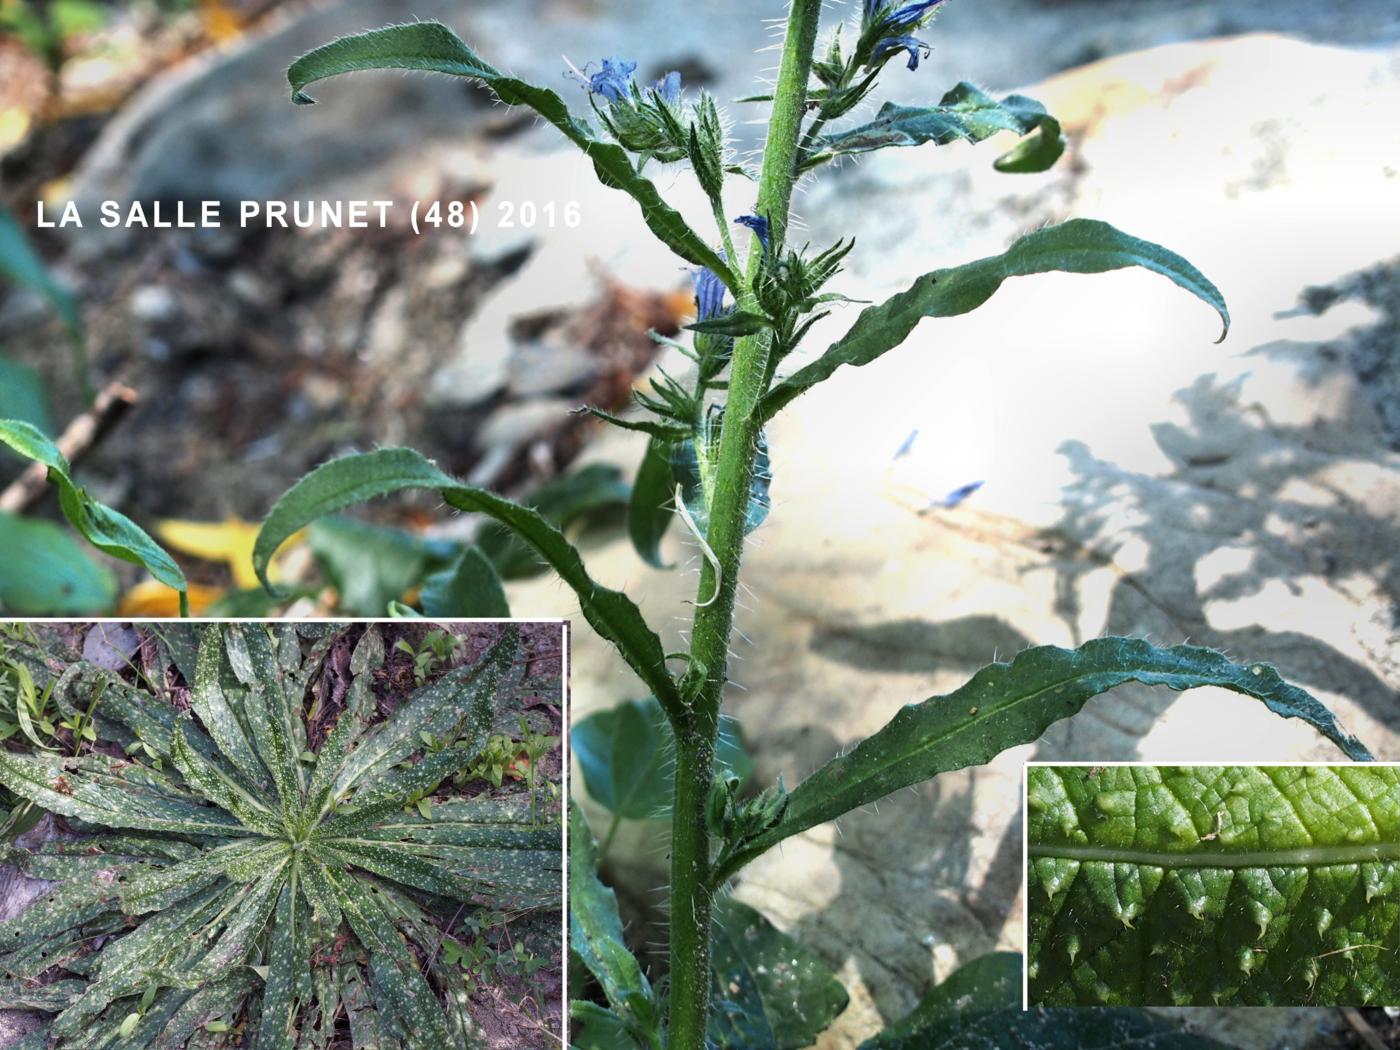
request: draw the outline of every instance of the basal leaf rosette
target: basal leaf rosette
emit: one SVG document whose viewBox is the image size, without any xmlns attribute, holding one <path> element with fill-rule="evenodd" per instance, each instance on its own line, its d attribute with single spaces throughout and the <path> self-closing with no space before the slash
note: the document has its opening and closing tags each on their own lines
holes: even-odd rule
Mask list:
<svg viewBox="0 0 1400 1050">
<path fill-rule="evenodd" d="M 1334 767 L 1033 767 L 1028 770 L 1029 997 L 1034 1005 L 1261 1005 L 1378 1006 L 1400 1002 L 1400 768 L 1366 764 Z"/>
<path fill-rule="evenodd" d="M 56 885 L 20 916 L 0 924 L 0 998 L 52 1014 L 33 1045 L 80 1048 L 244 1045 L 265 1048 L 329 1045 L 340 1017 L 349 1016 L 353 1043 L 438 1049 L 482 1045 L 461 981 L 441 960 L 442 919 L 478 905 L 508 911 L 558 904 L 560 876 L 559 829 L 531 823 L 528 804 L 486 797 L 437 803 L 406 815 L 404 808 L 469 766 L 486 741 L 503 696 L 518 686 L 519 632 L 510 625 L 477 661 L 453 668 L 411 694 L 387 719 L 378 719 L 371 681 L 385 654 L 378 628 L 365 629 L 337 681 L 343 708 L 314 752 L 308 746 L 307 705 L 330 691 L 327 655 L 343 634 L 335 628 L 215 624 L 164 628 L 163 648 L 191 685 L 187 711 L 92 664 L 76 662 L 60 669 L 37 654 L 31 660 L 63 705 L 91 706 L 103 739 L 125 744 L 140 762 L 93 752 L 76 757 L 0 750 L 0 784 L 65 819 L 78 836 L 4 853 L 3 860 Z M 422 732 L 456 744 L 424 752 Z"/>
</svg>

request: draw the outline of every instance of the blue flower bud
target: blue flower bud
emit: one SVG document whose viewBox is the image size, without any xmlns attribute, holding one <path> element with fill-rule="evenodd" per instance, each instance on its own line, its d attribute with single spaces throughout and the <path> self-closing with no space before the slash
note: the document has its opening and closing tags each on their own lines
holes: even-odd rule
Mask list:
<svg viewBox="0 0 1400 1050">
<path fill-rule="evenodd" d="M 638 63 L 614 57 L 602 59 L 602 70 L 592 73 L 587 72 L 593 64 L 585 67 L 582 79 L 585 87 L 590 93 L 603 96 L 607 101 L 614 103 L 623 101 L 631 96 L 632 78 Z"/>
<path fill-rule="evenodd" d="M 656 81 L 653 89 L 660 95 L 663 100 L 669 104 L 674 104 L 679 101 L 681 93 L 681 74 L 677 71 L 672 71 Z"/>
<path fill-rule="evenodd" d="M 764 216 L 754 214 L 741 216 L 735 219 L 735 223 L 752 229 L 758 238 L 765 251 L 770 249 L 770 223 Z"/>
<path fill-rule="evenodd" d="M 724 306 L 725 286 L 718 276 L 708 268 L 702 268 L 693 272 L 693 278 L 697 312 L 697 320 L 702 321 L 710 320 L 721 316 L 726 312 Z"/>
</svg>

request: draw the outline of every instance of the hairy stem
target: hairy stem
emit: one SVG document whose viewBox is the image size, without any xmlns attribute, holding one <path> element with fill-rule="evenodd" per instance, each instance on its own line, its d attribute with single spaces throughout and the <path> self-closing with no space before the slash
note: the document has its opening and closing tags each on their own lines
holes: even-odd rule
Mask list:
<svg viewBox="0 0 1400 1050">
<path fill-rule="evenodd" d="M 718 561 L 718 572 L 707 563 L 702 569 L 695 612 L 691 652 L 692 688 L 675 729 L 677 744 L 672 822 L 669 1046 L 674 1050 L 702 1050 L 705 1044 L 710 994 L 710 843 L 706 820 L 706 803 L 713 779 L 720 704 L 727 679 L 728 650 L 758 434 L 755 408 L 765 392 L 769 346 L 766 334 L 739 339 L 734 351 L 706 538 Z M 772 245 L 781 245 L 787 224 L 822 0 L 792 0 L 760 181 L 757 212 L 769 221 Z M 762 249 L 755 243 L 748 260 L 746 285 L 751 285 L 762 264 Z M 753 294 L 746 289 L 740 306 Z"/>
</svg>

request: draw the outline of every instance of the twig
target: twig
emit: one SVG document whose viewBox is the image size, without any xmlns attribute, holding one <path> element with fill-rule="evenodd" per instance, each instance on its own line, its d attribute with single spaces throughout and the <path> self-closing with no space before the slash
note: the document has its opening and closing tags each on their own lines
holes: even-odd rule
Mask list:
<svg viewBox="0 0 1400 1050">
<path fill-rule="evenodd" d="M 104 438 L 138 400 L 137 393 L 122 383 L 113 381 L 100 392 L 90 408 L 73 419 L 56 442 L 58 448 L 70 462 L 80 457 Z M 0 512 L 15 514 L 21 512 L 39 497 L 47 487 L 47 469 L 42 463 L 33 463 L 0 494 Z"/>
<path fill-rule="evenodd" d="M 1371 1050 L 1387 1050 L 1386 1045 L 1378 1033 L 1374 1030 L 1357 1009 L 1350 1007 L 1344 1007 L 1341 1011 L 1345 1019 L 1361 1040 Z"/>
</svg>

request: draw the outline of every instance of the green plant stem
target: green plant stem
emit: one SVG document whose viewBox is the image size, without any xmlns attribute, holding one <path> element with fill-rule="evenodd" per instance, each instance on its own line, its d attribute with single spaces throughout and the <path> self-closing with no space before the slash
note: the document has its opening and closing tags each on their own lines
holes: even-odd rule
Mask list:
<svg viewBox="0 0 1400 1050">
<path fill-rule="evenodd" d="M 705 808 L 713 778 L 720 705 L 727 678 L 728 650 L 758 434 L 755 410 L 764 391 L 769 345 L 765 334 L 738 340 L 734 352 L 706 539 L 721 568 L 719 580 L 710 564 L 702 569 L 693 628 L 690 672 L 697 672 L 674 727 L 677 745 L 672 823 L 669 1039 L 670 1050 L 703 1050 L 709 1010 L 711 906 L 709 839 Z M 792 0 L 759 186 L 757 213 L 768 220 L 773 248 L 781 245 L 787 223 L 822 0 Z M 763 264 L 761 248 L 751 248 L 741 306 L 753 295 L 748 289 Z"/>
</svg>

